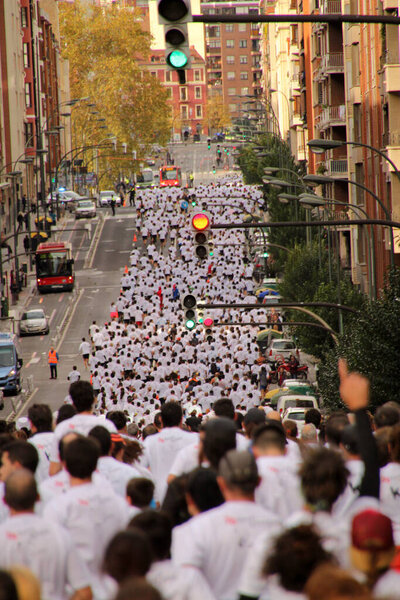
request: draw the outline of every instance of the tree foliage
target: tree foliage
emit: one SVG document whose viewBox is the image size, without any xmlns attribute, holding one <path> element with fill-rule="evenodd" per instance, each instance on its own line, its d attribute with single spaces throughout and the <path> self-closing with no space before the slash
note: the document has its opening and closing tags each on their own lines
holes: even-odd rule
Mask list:
<svg viewBox="0 0 400 600">
<path fill-rule="evenodd" d="M 399 401 L 400 387 L 399 381 L 400 365 L 400 356 L 398 350 L 400 346 L 400 270 L 397 266 L 390 271 L 382 297 L 378 300 L 365 304 L 362 311 L 348 321 L 344 334 L 340 339 L 338 347 L 332 348 L 326 355 L 321 365 L 319 376 L 320 389 L 326 406 L 332 409 L 342 406 L 338 393 L 337 361 L 340 356 L 346 358 L 350 369 L 359 371 L 368 377 L 371 383 L 371 406 L 375 408 L 388 401 Z"/>
<path fill-rule="evenodd" d="M 364 305 L 365 297 L 356 290 L 347 274 L 341 269 L 338 276 L 338 270 L 335 260 L 331 261 L 331 268 L 329 269 L 329 254 L 315 242 L 310 246 L 297 246 L 288 257 L 285 267 L 284 275 L 279 287 L 282 297 L 288 301 L 309 302 L 327 302 L 351 307 L 360 310 Z M 319 358 L 323 358 L 334 345 L 333 339 L 330 333 L 323 329 L 306 326 L 299 326 L 292 328 L 302 350 Z M 335 332 L 339 332 L 339 311 L 334 308 L 312 308 L 311 310 L 321 317 Z M 286 315 L 293 321 L 317 322 L 314 318 L 298 311 L 286 311 Z M 342 311 L 344 329 L 348 326 L 352 313 Z M 335 257 L 333 253 L 331 259 Z"/>
<path fill-rule="evenodd" d="M 140 65 L 140 59 L 147 59 L 150 51 L 150 35 L 143 31 L 134 11 L 117 7 L 98 7 L 76 0 L 74 4 L 64 3 L 59 4 L 62 55 L 69 60 L 71 98 L 90 97 L 90 103 L 95 105 L 94 109 L 104 118 L 108 130 L 116 136 L 119 142 L 127 144 L 129 153 L 135 149 L 140 156 L 145 155 L 152 143 L 164 144 L 169 140 L 171 121 L 167 101 L 166 91 L 157 79 Z M 77 132 L 78 142 L 83 138 L 84 144 L 97 143 L 105 137 L 104 130 L 95 121 L 88 110 L 87 103 L 81 102 L 73 107 L 74 130 Z M 116 170 L 121 165 L 115 163 Z"/>
<path fill-rule="evenodd" d="M 219 96 L 209 97 L 206 107 L 206 121 L 210 131 L 216 131 L 221 132 L 224 128 L 229 127 L 230 123 L 231 123 L 230 114 L 227 106 L 224 104 L 222 96 L 218 95 Z"/>
</svg>

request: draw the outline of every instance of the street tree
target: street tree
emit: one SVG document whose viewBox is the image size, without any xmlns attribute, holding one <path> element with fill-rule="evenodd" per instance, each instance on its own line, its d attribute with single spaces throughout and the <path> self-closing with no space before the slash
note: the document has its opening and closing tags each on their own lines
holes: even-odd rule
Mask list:
<svg viewBox="0 0 400 600">
<path fill-rule="evenodd" d="M 224 103 L 223 99 L 221 95 L 217 95 L 209 98 L 207 103 L 206 110 L 206 121 L 208 124 L 209 131 L 215 131 L 219 132 L 226 128 L 230 125 L 231 121 L 229 112 L 228 108 Z"/>
</svg>

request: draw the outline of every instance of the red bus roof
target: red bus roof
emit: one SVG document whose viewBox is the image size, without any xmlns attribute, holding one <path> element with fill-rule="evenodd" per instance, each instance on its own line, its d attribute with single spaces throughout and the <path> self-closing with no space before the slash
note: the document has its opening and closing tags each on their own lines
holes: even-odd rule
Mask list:
<svg viewBox="0 0 400 600">
<path fill-rule="evenodd" d="M 45 242 L 38 245 L 37 252 L 42 251 L 63 250 L 67 250 L 69 246 L 66 243 L 62 242 L 55 243 L 49 242 Z"/>
</svg>

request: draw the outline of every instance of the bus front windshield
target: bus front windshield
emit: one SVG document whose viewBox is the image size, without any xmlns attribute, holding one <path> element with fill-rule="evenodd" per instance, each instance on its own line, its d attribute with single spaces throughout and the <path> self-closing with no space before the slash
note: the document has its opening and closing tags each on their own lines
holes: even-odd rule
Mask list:
<svg viewBox="0 0 400 600">
<path fill-rule="evenodd" d="M 140 183 L 152 183 L 153 181 L 153 173 L 150 169 L 149 171 L 142 171 L 137 177 L 137 182 Z"/>
<path fill-rule="evenodd" d="M 68 276 L 72 275 L 72 267 L 67 258 L 67 254 L 64 252 L 54 252 L 50 253 L 41 253 L 36 256 L 36 269 L 38 277 L 63 276 Z"/>
<path fill-rule="evenodd" d="M 161 171 L 161 175 L 163 180 L 176 180 L 178 177 L 178 169 L 174 168 L 173 169 L 163 170 Z"/>
<path fill-rule="evenodd" d="M 15 362 L 14 358 L 14 350 L 13 346 L 0 346 L 0 368 L 6 367 L 10 367 L 14 366 Z"/>
</svg>

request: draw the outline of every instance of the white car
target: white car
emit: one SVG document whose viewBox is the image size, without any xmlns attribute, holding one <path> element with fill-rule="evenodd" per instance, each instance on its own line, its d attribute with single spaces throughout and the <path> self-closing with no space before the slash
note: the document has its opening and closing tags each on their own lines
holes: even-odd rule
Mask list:
<svg viewBox="0 0 400 600">
<path fill-rule="evenodd" d="M 99 192 L 98 201 L 98 206 L 100 207 L 109 206 L 111 202 L 111 199 L 114 197 L 117 205 L 119 205 L 121 202 L 120 196 L 113 191 L 111 190 L 105 190 Z"/>
<path fill-rule="evenodd" d="M 295 408 L 290 408 L 286 409 L 282 416 L 282 422 L 289 419 L 295 421 L 297 425 L 299 437 L 305 424 L 305 415 L 308 409 L 300 407 L 299 408 L 293 407 Z"/>
<path fill-rule="evenodd" d="M 75 206 L 75 219 L 92 217 L 96 217 L 96 207 L 95 202 L 89 199 L 78 200 Z"/>
<path fill-rule="evenodd" d="M 295 343 L 292 339 L 274 339 L 271 343 L 266 350 L 266 357 L 269 362 L 275 362 L 278 358 L 282 358 L 287 359 L 292 355 L 298 355 L 299 353 Z"/>
<path fill-rule="evenodd" d="M 59 203 L 64 203 L 66 204 L 79 200 L 82 196 L 71 190 L 64 190 L 66 191 L 59 192 L 53 191 L 53 195 L 49 194 L 47 198 L 49 202 L 53 201 L 53 203 L 57 203 L 57 193 L 58 195 L 58 199 Z"/>
<path fill-rule="evenodd" d="M 311 408 L 319 408 L 317 397 L 309 395 L 291 394 L 284 394 L 279 397 L 276 409 L 281 415 L 286 412 L 287 409 L 300 408 L 304 410 Z"/>
<path fill-rule="evenodd" d="M 20 321 L 19 332 L 21 337 L 25 335 L 34 334 L 43 334 L 47 335 L 49 332 L 49 326 L 48 321 L 43 309 L 39 308 L 35 308 L 22 313 Z"/>
</svg>

